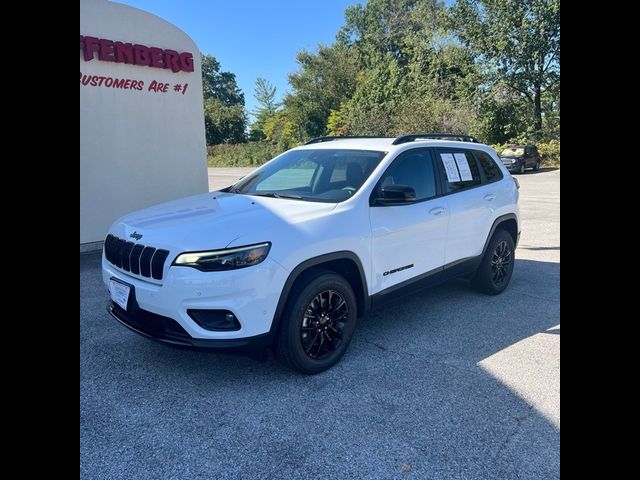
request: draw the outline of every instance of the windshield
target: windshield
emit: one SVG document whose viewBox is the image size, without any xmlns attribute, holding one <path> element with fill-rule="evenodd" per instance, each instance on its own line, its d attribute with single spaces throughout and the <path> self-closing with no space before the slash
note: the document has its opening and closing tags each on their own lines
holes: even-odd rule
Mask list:
<svg viewBox="0 0 640 480">
<path fill-rule="evenodd" d="M 524 148 L 522 147 L 512 147 L 505 149 L 501 154 L 501 156 L 506 157 L 516 157 L 523 156 L 524 154 Z"/>
<path fill-rule="evenodd" d="M 382 159 L 387 152 L 356 150 L 322 149 L 313 150 L 305 149 L 289 151 L 269 162 L 228 189 L 229 192 L 235 193 L 312 201 L 337 203 L 345 200 L 352 196 L 362 185 Z"/>
</svg>

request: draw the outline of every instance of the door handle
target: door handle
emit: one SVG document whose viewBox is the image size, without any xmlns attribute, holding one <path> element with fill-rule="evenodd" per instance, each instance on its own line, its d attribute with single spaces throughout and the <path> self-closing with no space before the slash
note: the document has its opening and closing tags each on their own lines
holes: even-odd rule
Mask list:
<svg viewBox="0 0 640 480">
<path fill-rule="evenodd" d="M 433 215 L 440 215 L 446 211 L 446 208 L 442 207 L 435 207 L 430 210 L 429 213 Z"/>
<path fill-rule="evenodd" d="M 491 201 L 495 199 L 496 195 L 494 194 L 488 194 L 483 197 L 485 201 Z"/>
</svg>

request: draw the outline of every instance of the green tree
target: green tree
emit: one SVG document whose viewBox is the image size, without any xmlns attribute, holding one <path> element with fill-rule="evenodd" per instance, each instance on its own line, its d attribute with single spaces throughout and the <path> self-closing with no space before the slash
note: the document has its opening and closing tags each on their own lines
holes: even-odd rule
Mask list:
<svg viewBox="0 0 640 480">
<path fill-rule="evenodd" d="M 360 69 L 355 93 L 343 107 L 340 118 L 345 118 L 349 134 L 395 135 L 409 131 L 434 131 L 468 133 L 474 117 L 474 101 L 479 79 L 477 69 L 466 49 L 459 45 L 446 29 L 446 10 L 443 2 L 432 0 L 371 0 L 364 5 L 355 5 L 347 9 L 345 25 L 338 34 L 338 42 L 356 51 Z"/>
<path fill-rule="evenodd" d="M 269 115 L 273 115 L 279 106 L 279 104 L 275 101 L 276 91 L 276 87 L 267 80 L 259 76 L 256 80 L 256 88 L 254 96 L 258 102 L 259 106 L 255 111 L 255 114 L 258 115 L 263 112 L 265 112 Z"/>
<path fill-rule="evenodd" d="M 331 110 L 327 123 L 327 129 L 326 134 L 332 136 L 344 136 L 348 134 L 348 128 L 346 120 L 346 109 L 343 105 L 340 110 Z"/>
<path fill-rule="evenodd" d="M 213 145 L 223 143 L 237 143 L 245 141 L 245 131 L 247 123 L 247 119 L 244 107 L 244 95 L 238 87 L 236 81 L 235 74 L 228 72 L 221 72 L 219 62 L 211 55 L 202 55 L 202 72 L 205 122 L 205 129 L 207 145 Z"/>
<path fill-rule="evenodd" d="M 220 64 L 213 56 L 209 55 L 202 55 L 202 66 L 203 94 L 205 100 L 212 98 L 219 99 L 224 105 L 231 106 L 239 104 L 244 106 L 245 102 L 244 95 L 237 85 L 235 75 L 230 72 L 220 72 Z"/>
<path fill-rule="evenodd" d="M 207 145 L 211 145 L 233 143 L 241 143 L 245 141 L 245 128 L 247 120 L 245 110 L 243 104 L 238 104 L 230 106 L 225 105 L 223 101 L 215 98 L 210 98 L 204 101 L 205 129 Z"/>
<path fill-rule="evenodd" d="M 316 51 L 301 51 L 297 54 L 298 70 L 288 77 L 293 91 L 283 97 L 281 109 L 268 108 L 276 93 L 266 83 L 256 89 L 256 99 L 263 98 L 254 126 L 255 138 L 263 138 L 282 149 L 293 146 L 310 137 L 324 135 L 396 135 L 413 131 L 423 131 L 473 134 L 487 142 L 498 143 L 517 138 L 531 140 L 558 139 L 560 118 L 559 55 L 559 0 L 460 0 L 448 9 L 442 0 L 370 0 L 346 8 L 345 22 L 332 45 L 320 45 Z"/>
<path fill-rule="evenodd" d="M 299 127 L 293 122 L 289 116 L 289 112 L 285 109 L 277 112 L 265 122 L 264 132 L 268 141 L 277 146 L 280 151 L 286 150 L 295 146 L 300 143 L 301 132 Z"/>
<path fill-rule="evenodd" d="M 266 137 L 264 130 L 265 122 L 274 116 L 280 104 L 275 101 L 276 93 L 276 87 L 264 78 L 258 77 L 256 80 L 256 84 L 254 96 L 258 103 L 258 107 L 252 112 L 255 118 L 250 130 L 249 139 L 253 141 L 259 141 Z"/>
<path fill-rule="evenodd" d="M 444 2 L 435 0 L 370 0 L 364 4 L 356 4 L 347 8 L 345 12 L 345 24 L 338 33 L 337 38 L 339 43 L 353 47 L 358 51 L 361 64 L 365 67 L 371 67 L 382 58 L 393 58 L 401 65 L 405 65 L 409 62 L 410 48 L 410 40 L 413 35 L 417 37 L 421 36 L 430 42 L 433 35 L 438 29 L 441 15 L 444 11 Z"/>
<path fill-rule="evenodd" d="M 342 45 L 336 44 L 332 46 L 325 46 L 321 45 L 316 53 L 302 51 L 297 54 L 297 61 L 300 66 L 298 71 L 289 76 L 289 82 L 293 88 L 293 92 L 285 96 L 283 103 L 288 113 L 288 118 L 295 126 L 294 136 L 300 141 L 310 137 L 325 135 L 329 116 L 332 110 L 339 110 L 341 103 L 351 97 L 355 89 L 358 70 L 357 60 L 354 51 Z"/>
<path fill-rule="evenodd" d="M 494 81 L 502 81 L 521 96 L 531 107 L 533 118 L 533 126 L 536 132 L 543 131 L 543 95 L 558 86 L 559 80 L 560 42 L 560 0 L 457 0 L 451 11 L 451 20 L 458 37 L 476 56 L 479 61 L 483 64 Z"/>
<path fill-rule="evenodd" d="M 479 100 L 478 106 L 474 122 L 474 132 L 487 144 L 502 144 L 523 135 L 528 136 L 529 125 L 533 125 L 529 120 L 532 116 L 532 106 L 525 101 L 520 95 L 503 82 L 496 82 Z"/>
</svg>

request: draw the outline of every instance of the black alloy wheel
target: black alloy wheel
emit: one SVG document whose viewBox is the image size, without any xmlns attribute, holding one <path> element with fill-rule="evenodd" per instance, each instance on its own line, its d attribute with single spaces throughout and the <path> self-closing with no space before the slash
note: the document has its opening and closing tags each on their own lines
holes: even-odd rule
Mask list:
<svg viewBox="0 0 640 480">
<path fill-rule="evenodd" d="M 300 338 L 304 352 L 311 358 L 315 360 L 322 360 L 326 358 L 342 344 L 345 327 L 345 323 L 348 319 L 349 309 L 346 301 L 341 294 L 333 290 L 325 290 L 317 295 L 308 306 L 302 319 Z"/>
<path fill-rule="evenodd" d="M 490 295 L 496 295 L 504 291 L 510 282 L 515 266 L 515 248 L 514 239 L 510 233 L 502 229 L 498 229 L 493 235 L 488 245 L 482 260 L 472 280 L 472 284 L 478 291 Z"/>
<path fill-rule="evenodd" d="M 351 285 L 342 275 L 323 269 L 312 269 L 300 275 L 290 293 L 274 343 L 274 353 L 286 365 L 305 374 L 315 374 L 325 371 L 335 364 L 344 354 L 353 336 L 358 318 L 358 306 L 355 294 Z"/>
<path fill-rule="evenodd" d="M 497 244 L 492 256 L 491 265 L 492 281 L 496 287 L 501 287 L 507 279 L 513 257 L 511 249 L 504 239 Z"/>
</svg>

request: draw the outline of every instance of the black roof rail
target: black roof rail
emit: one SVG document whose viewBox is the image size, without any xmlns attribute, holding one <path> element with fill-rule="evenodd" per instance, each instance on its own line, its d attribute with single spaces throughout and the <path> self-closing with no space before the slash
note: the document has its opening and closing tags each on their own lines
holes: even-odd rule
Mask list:
<svg viewBox="0 0 640 480">
<path fill-rule="evenodd" d="M 412 142 L 419 139 L 430 139 L 453 140 L 476 143 L 480 143 L 476 138 L 468 135 L 455 134 L 437 133 L 415 133 L 413 134 L 403 135 L 396 138 L 392 143 L 392 145 L 397 145 L 405 143 Z"/>
<path fill-rule="evenodd" d="M 394 138 L 392 137 L 370 136 L 323 136 L 319 137 L 315 137 L 303 144 L 308 145 L 317 143 L 321 143 L 329 141 L 345 139 L 356 139 L 379 138 Z"/>
</svg>

